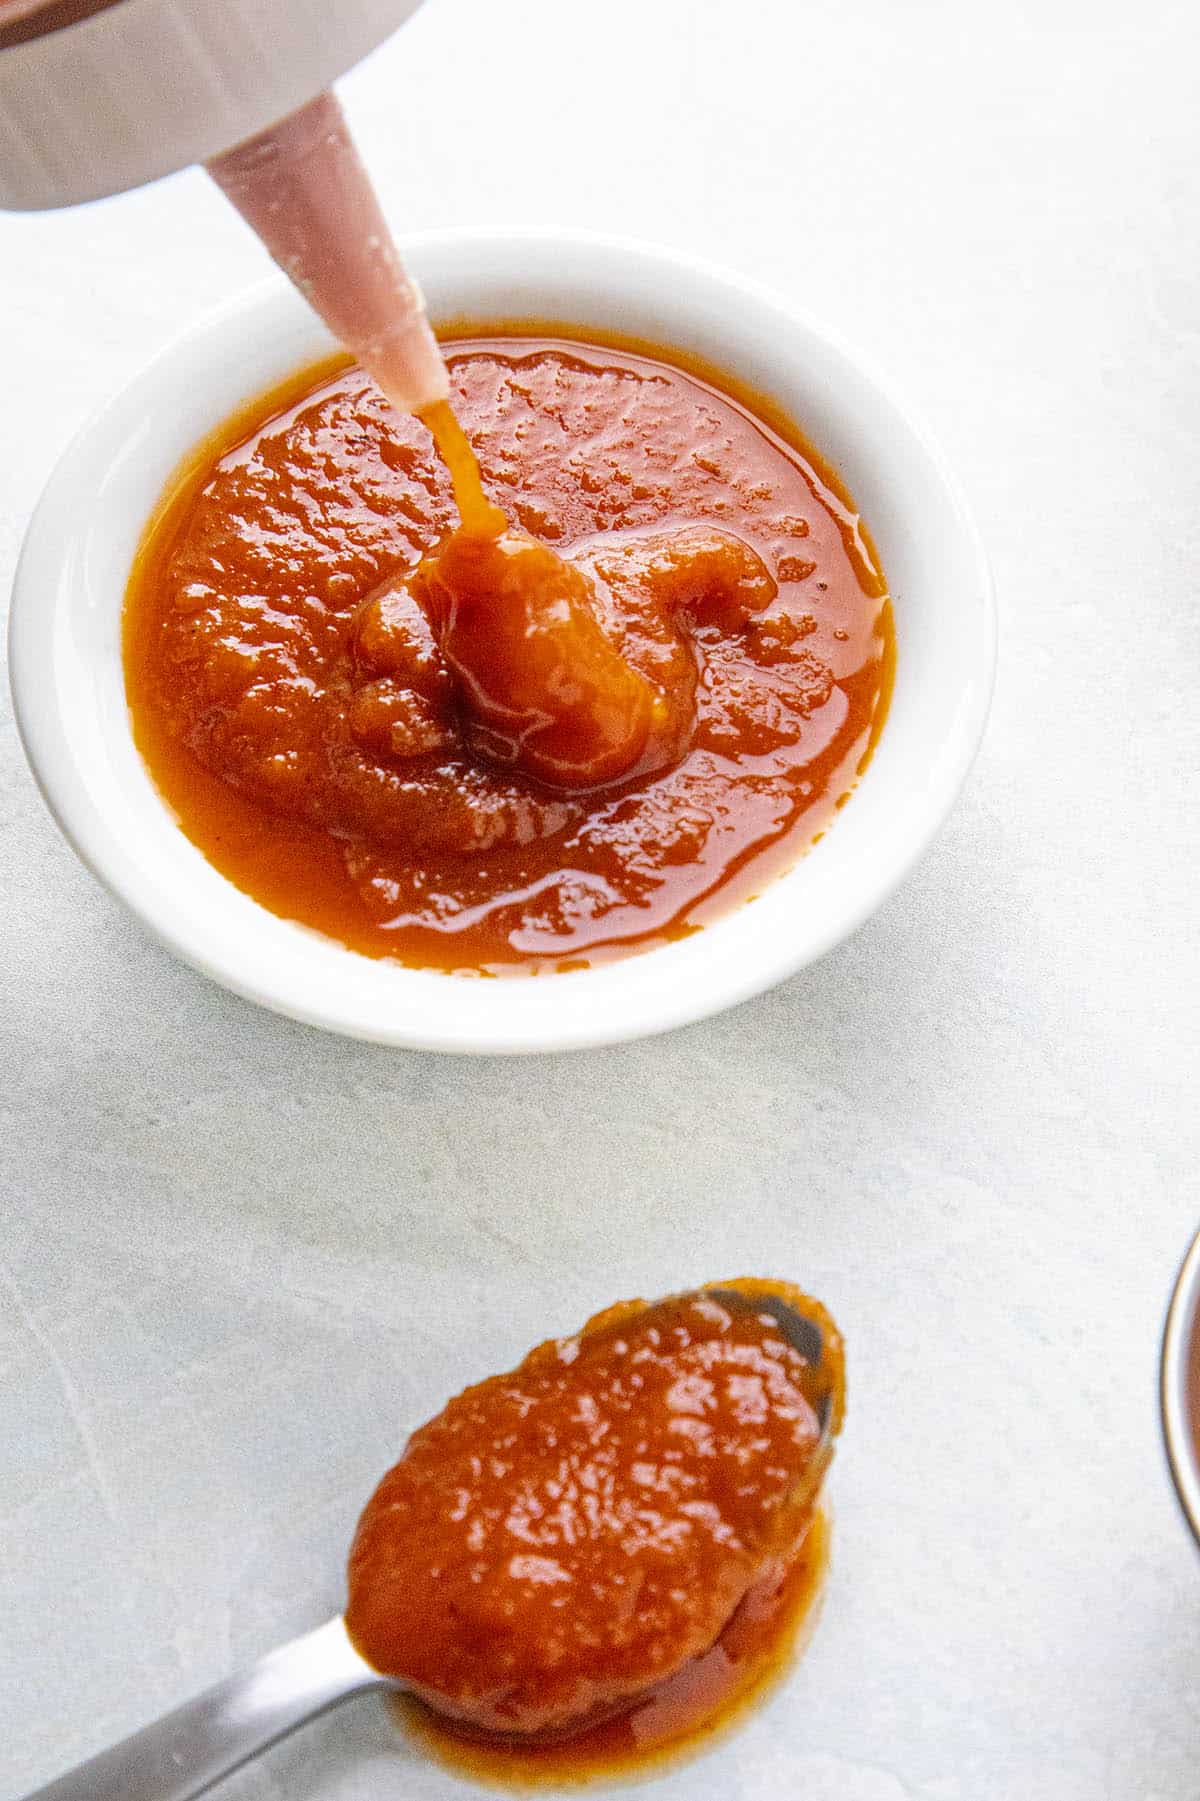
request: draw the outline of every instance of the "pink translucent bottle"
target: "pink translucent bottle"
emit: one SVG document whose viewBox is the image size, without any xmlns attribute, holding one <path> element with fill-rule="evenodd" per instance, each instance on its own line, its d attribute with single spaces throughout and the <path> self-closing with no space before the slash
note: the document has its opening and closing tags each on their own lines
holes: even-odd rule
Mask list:
<svg viewBox="0 0 1200 1801">
<path fill-rule="evenodd" d="M 418 291 L 408 278 L 329 84 L 416 10 L 417 0 L 196 0 L 0 0 L 0 206 L 18 210 L 63 206 L 121 191 L 201 161 L 307 299 L 400 409 L 424 411 L 447 396 L 447 376 Z"/>
</svg>

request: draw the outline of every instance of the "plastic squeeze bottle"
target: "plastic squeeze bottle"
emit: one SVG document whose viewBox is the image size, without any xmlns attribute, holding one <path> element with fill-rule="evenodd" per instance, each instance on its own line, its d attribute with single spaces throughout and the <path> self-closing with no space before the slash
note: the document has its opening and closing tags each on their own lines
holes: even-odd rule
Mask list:
<svg viewBox="0 0 1200 1801">
<path fill-rule="evenodd" d="M 300 291 L 398 409 L 427 415 L 448 397 L 447 373 L 418 290 L 405 271 L 330 84 L 414 12 L 421 0 L 133 0 L 0 0 L 0 207 L 23 210 L 65 206 L 127 189 L 201 161 Z"/>
</svg>

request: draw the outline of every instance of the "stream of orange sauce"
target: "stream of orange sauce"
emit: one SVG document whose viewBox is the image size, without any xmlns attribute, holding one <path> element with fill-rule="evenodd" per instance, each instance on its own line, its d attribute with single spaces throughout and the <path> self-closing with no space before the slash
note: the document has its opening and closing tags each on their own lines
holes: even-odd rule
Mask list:
<svg viewBox="0 0 1200 1801">
<path fill-rule="evenodd" d="M 442 400 L 417 414 L 433 437 L 435 446 L 450 475 L 454 497 L 463 531 L 476 536 L 498 536 L 507 526 L 507 516 L 485 494 L 478 460 L 449 400 Z"/>
</svg>

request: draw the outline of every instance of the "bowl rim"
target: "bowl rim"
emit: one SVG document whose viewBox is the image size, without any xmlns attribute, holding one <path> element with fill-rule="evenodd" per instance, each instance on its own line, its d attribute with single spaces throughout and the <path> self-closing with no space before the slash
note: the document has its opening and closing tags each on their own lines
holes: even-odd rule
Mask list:
<svg viewBox="0 0 1200 1801">
<path fill-rule="evenodd" d="M 220 953 L 175 928 L 169 905 L 112 868 L 113 839 L 95 828 L 80 798 L 79 778 L 56 730 L 55 707 L 39 688 L 38 671 L 54 665 L 53 633 L 38 593 L 45 571 L 63 564 L 69 496 L 90 451 L 131 396 L 203 358 L 203 346 L 236 321 L 269 307 L 286 314 L 296 298 L 283 276 L 268 277 L 209 310 L 174 336 L 84 421 L 54 468 L 31 518 L 18 563 L 8 629 L 10 685 L 18 731 L 42 796 L 63 834 L 86 866 L 171 953 L 244 998 L 312 1026 L 398 1048 L 486 1054 L 556 1052 L 625 1042 L 692 1023 L 749 999 L 815 961 L 858 929 L 904 880 L 942 827 L 969 772 L 986 724 L 995 678 L 997 626 L 994 591 L 985 549 L 960 485 L 934 440 L 894 391 L 840 336 L 772 288 L 700 258 L 628 237 L 586 231 L 452 228 L 405 236 L 400 247 L 419 269 L 422 256 L 472 251 L 486 270 L 488 254 L 560 253 L 604 259 L 614 280 L 633 286 L 638 275 L 696 283 L 724 300 L 745 300 L 807 338 L 870 394 L 883 415 L 890 414 L 923 454 L 971 564 L 975 617 L 970 678 L 958 718 L 956 754 L 930 771 L 922 792 L 919 824 L 890 859 L 878 861 L 840 909 L 798 947 L 790 940 L 757 946 L 753 963 L 698 984 L 683 980 L 669 998 L 658 995 L 652 1009 L 631 1005 L 625 1018 L 596 1025 L 585 1006 L 561 1007 L 553 1023 L 505 1025 L 503 1019 L 465 1031 L 438 1023 L 435 999 L 391 1028 L 278 986 L 253 972 L 230 970 Z M 693 937 L 589 970 L 540 976 L 538 984 L 575 985 L 575 999 L 609 972 L 671 955 L 720 931 L 721 919 Z M 414 984 L 460 979 L 437 972 L 403 969 Z M 772 877 L 764 893 L 790 880 L 805 859 Z M 377 963 L 337 945 L 337 954 L 398 971 L 402 966 Z M 475 985 L 502 991 L 516 984 L 503 981 Z M 280 919 L 288 932 L 308 930 Z"/>
<path fill-rule="evenodd" d="M 1200 1548 L 1200 1450 L 1189 1427 L 1188 1390 L 1193 1349 L 1200 1330 L 1200 1234 L 1198 1230 L 1181 1262 L 1171 1294 L 1163 1330 L 1160 1366 L 1160 1417 L 1168 1466 L 1178 1501 L 1198 1548 Z"/>
</svg>

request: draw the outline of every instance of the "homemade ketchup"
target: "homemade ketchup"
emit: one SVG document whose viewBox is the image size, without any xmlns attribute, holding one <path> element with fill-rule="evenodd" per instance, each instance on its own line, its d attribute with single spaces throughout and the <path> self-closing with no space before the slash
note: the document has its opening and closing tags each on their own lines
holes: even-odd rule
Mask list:
<svg viewBox="0 0 1200 1801">
<path fill-rule="evenodd" d="M 837 478 L 777 411 L 684 359 L 638 345 L 573 341 L 544 327 L 446 339 L 453 414 L 426 415 L 455 469 L 455 487 L 420 421 L 394 411 L 358 367 L 324 368 L 255 403 L 203 449 L 166 498 L 138 556 L 128 592 L 124 654 L 134 731 L 145 760 L 183 829 L 224 874 L 264 905 L 367 954 L 450 970 L 514 974 L 594 963 L 684 935 L 756 892 L 826 830 L 867 761 L 886 716 L 894 645 L 885 585 L 864 529 Z"/>
</svg>

